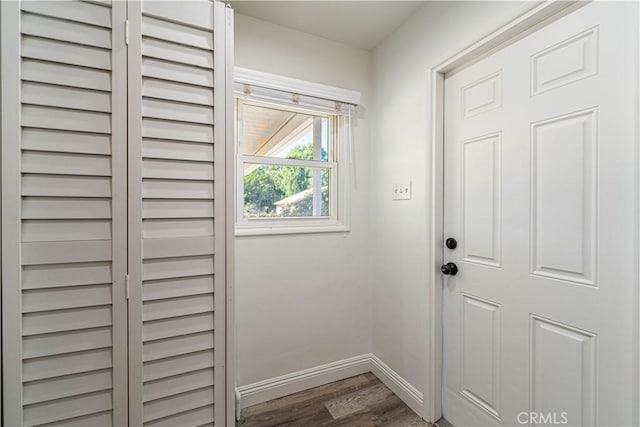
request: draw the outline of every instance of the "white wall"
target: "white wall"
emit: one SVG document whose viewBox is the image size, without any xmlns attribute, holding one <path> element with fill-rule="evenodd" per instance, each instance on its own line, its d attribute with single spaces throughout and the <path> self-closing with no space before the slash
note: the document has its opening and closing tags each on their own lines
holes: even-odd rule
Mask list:
<svg viewBox="0 0 640 427">
<path fill-rule="evenodd" d="M 235 14 L 235 54 L 237 66 L 360 91 L 362 95 L 362 104 L 359 108 L 356 132 L 357 190 L 352 190 L 351 205 L 351 233 L 296 236 L 240 237 L 236 239 L 236 308 L 238 375 L 238 386 L 244 385 L 370 352 L 372 345 L 372 301 L 368 238 L 369 151 L 368 110 L 371 98 L 371 54 L 367 52 L 242 15 Z"/>
<path fill-rule="evenodd" d="M 429 235 L 431 187 L 429 126 L 430 110 L 429 69 L 532 7 L 535 3 L 509 2 L 433 2 L 417 13 L 373 51 L 373 115 L 370 119 L 372 140 L 371 161 L 372 242 L 374 274 L 373 353 L 421 392 L 425 390 L 428 309 L 427 290 L 430 284 L 426 276 L 426 266 L 429 261 L 428 244 L 434 236 Z M 413 181 L 413 199 L 409 201 L 391 201 L 391 190 L 393 182 Z"/>
<path fill-rule="evenodd" d="M 363 95 L 356 135 L 357 151 L 358 190 L 352 193 L 352 232 L 346 235 L 243 237 L 236 239 L 238 385 L 244 385 L 360 354 L 372 352 L 421 392 L 425 390 L 428 290 L 426 271 L 429 241 L 430 159 L 429 138 L 430 96 L 428 82 L 429 69 L 448 57 L 532 7 L 535 3 L 511 2 L 432 2 L 413 16 L 371 53 L 241 15 L 236 15 L 235 65 L 361 91 Z M 413 181 L 413 199 L 409 201 L 391 201 L 392 183 L 406 180 Z M 320 274 L 314 272 L 323 267 L 331 267 Z"/>
</svg>

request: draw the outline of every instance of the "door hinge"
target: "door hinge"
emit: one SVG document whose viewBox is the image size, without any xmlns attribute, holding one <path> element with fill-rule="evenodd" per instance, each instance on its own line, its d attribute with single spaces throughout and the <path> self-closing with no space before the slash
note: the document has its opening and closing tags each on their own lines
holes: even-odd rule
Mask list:
<svg viewBox="0 0 640 427">
<path fill-rule="evenodd" d="M 128 45 L 129 43 L 129 32 L 130 34 L 129 26 L 129 22 L 127 19 L 125 22 L 125 44 Z"/>
<path fill-rule="evenodd" d="M 126 275 L 125 278 L 125 285 L 126 295 L 126 299 L 129 300 L 130 296 L 130 284 L 129 275 Z"/>
</svg>

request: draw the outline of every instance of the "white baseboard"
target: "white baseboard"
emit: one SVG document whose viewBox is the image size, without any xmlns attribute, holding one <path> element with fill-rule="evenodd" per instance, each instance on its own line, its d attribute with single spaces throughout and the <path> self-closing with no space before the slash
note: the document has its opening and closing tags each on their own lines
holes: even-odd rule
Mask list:
<svg viewBox="0 0 640 427">
<path fill-rule="evenodd" d="M 235 410 L 235 418 L 236 422 L 240 421 L 241 419 L 241 408 L 242 410 L 241 403 L 241 396 L 238 388 L 236 386 L 235 391 L 235 406 L 234 404 Z"/>
<path fill-rule="evenodd" d="M 238 387 L 238 407 L 243 408 L 330 383 L 368 372 L 372 372 L 377 377 L 417 414 L 423 417 L 423 394 L 414 387 L 373 354 L 366 354 L 326 364 L 247 385 Z"/>
<path fill-rule="evenodd" d="M 315 367 L 247 385 L 238 387 L 241 408 L 243 408 L 305 390 L 365 373 L 371 371 L 371 354 L 365 354 Z"/>
<path fill-rule="evenodd" d="M 371 372 L 392 391 L 417 414 L 421 417 L 423 417 L 423 393 L 420 392 L 383 362 L 376 355 L 371 355 L 371 361 L 372 367 Z"/>
</svg>

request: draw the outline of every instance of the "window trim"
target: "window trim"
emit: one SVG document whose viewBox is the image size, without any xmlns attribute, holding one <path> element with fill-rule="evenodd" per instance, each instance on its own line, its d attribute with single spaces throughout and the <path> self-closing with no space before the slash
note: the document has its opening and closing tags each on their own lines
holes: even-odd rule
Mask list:
<svg viewBox="0 0 640 427">
<path fill-rule="evenodd" d="M 235 146 L 236 184 L 236 197 L 235 236 L 244 236 L 349 232 L 349 205 L 350 169 L 347 161 L 349 148 L 344 129 L 348 121 L 341 115 L 328 113 L 319 108 L 317 110 L 307 105 L 301 107 L 274 100 L 263 100 L 258 97 L 247 101 L 254 105 L 277 106 L 291 110 L 330 118 L 332 122 L 330 126 L 331 140 L 329 162 L 319 161 L 246 156 L 242 154 L 240 118 L 236 118 Z M 277 164 L 308 167 L 318 167 L 330 169 L 330 217 L 253 218 L 244 218 L 244 183 L 243 166 L 247 158 L 258 160 L 259 164 Z M 243 102 L 245 95 L 238 85 L 252 85 L 291 93 L 302 94 L 336 102 L 345 102 L 353 105 L 359 103 L 361 93 L 348 90 L 235 67 L 236 106 Z"/>
<path fill-rule="evenodd" d="M 361 98 L 360 92 L 302 80 L 240 67 L 234 67 L 234 82 L 242 84 L 288 92 L 334 101 L 355 105 L 359 105 Z"/>
</svg>

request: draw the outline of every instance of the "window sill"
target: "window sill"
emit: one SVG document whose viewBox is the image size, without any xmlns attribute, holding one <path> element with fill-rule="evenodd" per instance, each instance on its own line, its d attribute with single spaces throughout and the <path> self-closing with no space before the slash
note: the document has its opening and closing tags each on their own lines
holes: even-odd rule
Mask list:
<svg viewBox="0 0 640 427">
<path fill-rule="evenodd" d="M 249 226 L 236 226 L 235 231 L 235 236 L 240 237 L 263 236 L 274 235 L 311 234 L 324 233 L 333 233 L 350 232 L 350 228 L 343 224 L 333 224 L 331 225 L 315 225 L 293 226 L 268 226 L 262 225 L 253 227 Z"/>
</svg>

